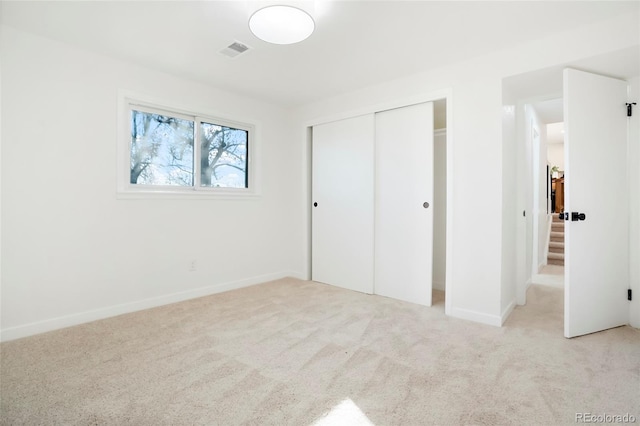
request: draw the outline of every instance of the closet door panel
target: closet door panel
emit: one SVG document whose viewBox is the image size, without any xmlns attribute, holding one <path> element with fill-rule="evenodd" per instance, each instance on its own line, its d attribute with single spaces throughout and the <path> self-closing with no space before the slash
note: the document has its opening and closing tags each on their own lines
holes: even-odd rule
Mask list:
<svg viewBox="0 0 640 426">
<path fill-rule="evenodd" d="M 377 113 L 375 119 L 376 147 L 375 256 L 375 293 L 381 295 L 424 305 L 431 306 L 432 285 L 433 239 L 433 103 L 424 103 Z"/>
<path fill-rule="evenodd" d="M 314 126 L 312 134 L 312 280 L 370 294 L 373 292 L 374 220 L 374 114 L 367 115 Z"/>
</svg>

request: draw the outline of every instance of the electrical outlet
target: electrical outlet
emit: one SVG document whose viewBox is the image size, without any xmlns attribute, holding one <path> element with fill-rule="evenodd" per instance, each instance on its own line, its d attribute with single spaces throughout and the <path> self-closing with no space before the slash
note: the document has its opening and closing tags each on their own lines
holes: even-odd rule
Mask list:
<svg viewBox="0 0 640 426">
<path fill-rule="evenodd" d="M 197 262 L 196 260 L 192 260 L 189 267 L 189 271 L 191 272 L 195 272 L 197 269 Z"/>
</svg>

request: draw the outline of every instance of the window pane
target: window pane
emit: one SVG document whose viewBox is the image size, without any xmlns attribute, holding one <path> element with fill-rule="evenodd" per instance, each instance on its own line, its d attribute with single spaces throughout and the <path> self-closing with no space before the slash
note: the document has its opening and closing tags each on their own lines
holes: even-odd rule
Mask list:
<svg viewBox="0 0 640 426">
<path fill-rule="evenodd" d="M 193 161 L 194 125 L 193 121 L 163 115 L 131 110 L 131 163 L 130 184 L 193 186 Z"/>
<path fill-rule="evenodd" d="M 201 186 L 210 187 L 248 188 L 247 164 L 248 142 L 248 131 L 214 124 L 201 122 Z"/>
</svg>

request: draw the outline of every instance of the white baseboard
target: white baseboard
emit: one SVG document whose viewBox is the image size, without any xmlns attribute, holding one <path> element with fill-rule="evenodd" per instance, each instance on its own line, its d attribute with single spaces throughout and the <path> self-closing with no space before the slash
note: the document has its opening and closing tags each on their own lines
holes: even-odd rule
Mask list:
<svg viewBox="0 0 640 426">
<path fill-rule="evenodd" d="M 46 332 L 133 312 L 219 293 L 250 286 L 287 277 L 292 277 L 305 280 L 303 273 L 287 271 L 261 275 L 231 282 L 223 283 L 146 299 L 64 316 L 45 320 L 0 330 L 0 341 L 3 342 Z"/>
<path fill-rule="evenodd" d="M 547 266 L 547 261 L 544 261 L 538 265 L 537 274 L 540 274 L 545 266 Z M 546 251 L 547 253 L 548 256 L 548 247 Z M 546 257 L 545 258 L 546 260 Z"/>
<path fill-rule="evenodd" d="M 514 298 L 503 311 L 501 315 L 501 327 L 505 322 L 509 316 L 515 308 L 516 304 L 516 300 Z"/>
<path fill-rule="evenodd" d="M 458 318 L 472 321 L 488 325 L 500 327 L 502 326 L 502 320 L 501 316 L 488 314 L 476 311 L 458 308 L 451 308 L 451 316 Z"/>
</svg>

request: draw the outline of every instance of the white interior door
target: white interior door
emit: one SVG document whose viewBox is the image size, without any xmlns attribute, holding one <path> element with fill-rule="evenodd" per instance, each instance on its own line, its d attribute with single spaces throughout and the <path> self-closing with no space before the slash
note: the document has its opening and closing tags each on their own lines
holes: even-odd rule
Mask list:
<svg viewBox="0 0 640 426">
<path fill-rule="evenodd" d="M 375 122 L 376 134 L 376 179 L 375 258 L 375 293 L 381 295 L 424 305 L 431 307 L 432 285 L 433 237 L 433 104 L 429 102 L 377 113 Z"/>
<path fill-rule="evenodd" d="M 625 103 L 627 98 L 627 84 L 623 81 L 566 68 L 564 74 L 565 162 L 565 209 L 570 216 L 565 224 L 565 337 L 573 337 L 627 324 L 629 319 L 629 307 L 627 299 L 627 291 L 629 284 L 629 227 L 626 161 L 627 149 L 627 124 Z M 584 220 L 572 220 L 572 213 L 584 213 Z"/>
<path fill-rule="evenodd" d="M 315 126 L 312 132 L 312 204 L 312 280 L 371 294 L 373 290 L 374 222 L 374 114 L 362 116 Z"/>
</svg>

